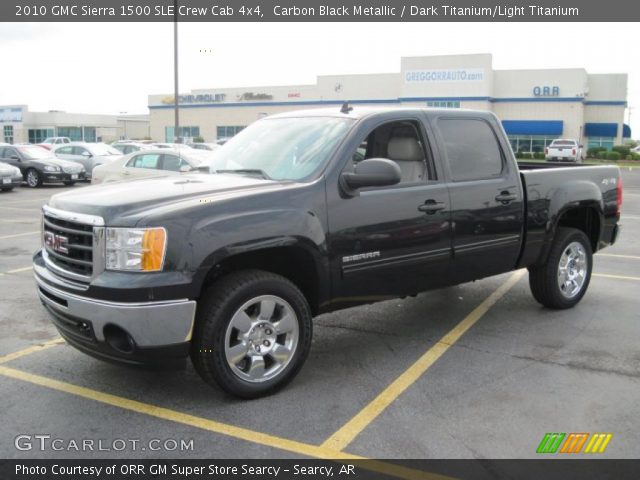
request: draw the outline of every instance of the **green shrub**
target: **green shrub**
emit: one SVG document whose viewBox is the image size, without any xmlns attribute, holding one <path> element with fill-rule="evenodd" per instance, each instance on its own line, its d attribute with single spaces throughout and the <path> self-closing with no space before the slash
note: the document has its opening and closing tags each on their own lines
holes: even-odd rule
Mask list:
<svg viewBox="0 0 640 480">
<path fill-rule="evenodd" d="M 604 147 L 598 146 L 600 147 L 592 147 L 587 150 L 587 156 L 593 158 L 597 158 L 597 154 L 600 152 L 607 151 L 606 147 Z"/>
<path fill-rule="evenodd" d="M 537 159 L 544 159 L 546 158 L 544 153 L 542 152 L 535 152 L 533 155 L 534 158 Z"/>
<path fill-rule="evenodd" d="M 631 159 L 634 160 L 640 160 L 640 153 L 631 152 Z"/>
<path fill-rule="evenodd" d="M 196 143 L 204 143 L 204 138 L 201 136 L 197 136 L 193 138 L 193 142 Z"/>
<path fill-rule="evenodd" d="M 520 158 L 523 159 L 532 159 L 533 157 L 531 153 L 525 152 L 521 152 L 520 154 Z"/>
<path fill-rule="evenodd" d="M 620 157 L 625 157 L 630 154 L 630 147 L 623 145 L 619 145 L 612 147 L 612 151 L 615 152 L 619 153 Z"/>
<path fill-rule="evenodd" d="M 620 159 L 621 157 L 620 153 L 616 151 L 608 152 L 608 153 L 606 157 L 607 160 L 612 160 L 616 161 Z"/>
<path fill-rule="evenodd" d="M 605 150 L 606 151 L 598 151 L 596 154 L 596 158 L 599 159 L 606 159 L 607 157 L 607 153 L 609 153 Z"/>
</svg>

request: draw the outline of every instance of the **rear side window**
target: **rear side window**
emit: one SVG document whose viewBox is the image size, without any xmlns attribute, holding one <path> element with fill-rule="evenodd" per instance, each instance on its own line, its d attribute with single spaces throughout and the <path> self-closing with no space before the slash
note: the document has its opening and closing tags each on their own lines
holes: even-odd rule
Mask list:
<svg viewBox="0 0 640 480">
<path fill-rule="evenodd" d="M 56 150 L 57 155 L 58 154 L 72 154 L 73 148 L 74 147 L 63 147 Z"/>
<path fill-rule="evenodd" d="M 452 181 L 465 181 L 495 178 L 501 176 L 503 169 L 503 161 L 501 151 L 494 132 L 486 121 L 475 119 L 439 119 L 438 126 L 445 145 L 445 152 L 451 175 Z"/>
<path fill-rule="evenodd" d="M 158 169 L 160 156 L 159 154 L 142 154 L 144 155 L 139 155 L 130 160 L 127 166 L 130 167 L 137 168 Z"/>
</svg>

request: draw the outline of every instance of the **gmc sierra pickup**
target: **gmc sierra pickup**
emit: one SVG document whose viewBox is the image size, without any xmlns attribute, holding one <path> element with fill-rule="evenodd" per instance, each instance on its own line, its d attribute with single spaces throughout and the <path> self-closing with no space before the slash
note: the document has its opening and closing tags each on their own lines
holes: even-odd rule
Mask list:
<svg viewBox="0 0 640 480">
<path fill-rule="evenodd" d="M 43 209 L 43 248 L 34 255 L 34 270 L 39 296 L 62 336 L 77 349 L 102 359 L 132 364 L 161 363 L 190 356 L 202 379 L 240 397 L 250 398 L 271 393 L 289 382 L 301 368 L 310 349 L 313 315 L 456 284 L 527 267 L 534 299 L 549 308 L 570 308 L 580 301 L 590 282 L 593 253 L 616 242 L 623 184 L 617 166 L 556 166 L 545 164 L 517 165 L 502 126 L 491 112 L 425 109 L 354 109 L 346 107 L 287 113 L 259 120 L 218 149 L 209 175 L 187 175 L 99 185 L 54 195 Z"/>
</svg>

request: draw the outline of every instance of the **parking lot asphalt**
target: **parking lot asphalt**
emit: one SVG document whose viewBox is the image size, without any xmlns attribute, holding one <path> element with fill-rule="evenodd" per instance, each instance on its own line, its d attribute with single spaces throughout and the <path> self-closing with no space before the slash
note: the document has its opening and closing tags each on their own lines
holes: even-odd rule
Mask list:
<svg viewBox="0 0 640 480">
<path fill-rule="evenodd" d="M 20 188 L 0 195 L 0 392 L 3 413 L 0 448 L 1 458 L 353 458 L 535 458 L 537 446 L 546 432 L 609 432 L 613 436 L 602 458 L 640 458 L 640 432 L 635 428 L 640 414 L 640 301 L 640 169 L 624 169 L 623 231 L 618 243 L 595 256 L 594 276 L 586 296 L 573 310 L 547 311 L 533 300 L 523 271 L 400 299 L 323 315 L 316 319 L 312 351 L 303 370 L 288 388 L 271 397 L 250 401 L 236 400 L 204 384 L 191 367 L 169 371 L 127 368 L 104 363 L 82 354 L 60 341 L 37 297 L 30 266 L 32 253 L 39 247 L 39 208 L 53 194 L 73 187 Z M 140 449 L 93 451 L 16 449 L 14 439 L 19 435 L 47 434 L 65 440 L 91 438 L 111 446 L 116 439 L 138 439 Z M 150 439 L 193 440 L 191 451 L 170 451 L 143 449 Z"/>
</svg>

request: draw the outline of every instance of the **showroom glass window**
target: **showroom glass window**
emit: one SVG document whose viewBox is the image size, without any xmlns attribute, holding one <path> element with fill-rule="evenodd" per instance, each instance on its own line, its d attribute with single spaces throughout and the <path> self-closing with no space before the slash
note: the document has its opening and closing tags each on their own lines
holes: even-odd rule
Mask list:
<svg viewBox="0 0 640 480">
<path fill-rule="evenodd" d="M 13 129 L 13 125 L 5 125 L 3 129 L 4 142 L 12 144 L 13 142 L 14 133 Z"/>
<path fill-rule="evenodd" d="M 246 127 L 244 126 L 218 126 L 216 129 L 216 137 L 218 140 L 231 138 L 241 131 Z"/>
<path fill-rule="evenodd" d="M 503 158 L 496 136 L 491 127 L 486 121 L 479 119 L 439 119 L 438 128 L 445 145 L 445 149 L 452 181 L 466 181 L 496 178 L 502 175 L 504 165 Z"/>
<path fill-rule="evenodd" d="M 544 152 L 544 148 L 550 145 L 553 140 L 560 137 L 554 136 L 524 135 L 509 135 L 508 137 L 514 153 L 529 153 Z"/>
<path fill-rule="evenodd" d="M 53 128 L 46 129 L 28 129 L 28 139 L 29 143 L 41 143 L 47 138 L 55 136 Z"/>
<path fill-rule="evenodd" d="M 178 137 L 183 139 L 188 138 L 192 139 L 196 137 L 200 136 L 200 127 L 196 126 L 183 126 L 179 127 L 178 131 L 178 135 L 174 135 L 174 126 L 165 127 L 165 142 L 171 143 L 175 142 Z"/>
<path fill-rule="evenodd" d="M 611 137 L 589 137 L 588 142 L 588 148 L 599 147 L 604 147 L 610 150 L 614 146 L 615 138 Z"/>
<path fill-rule="evenodd" d="M 65 137 L 69 137 L 73 141 L 83 141 L 83 136 L 82 127 L 58 127 L 56 136 Z"/>
</svg>

